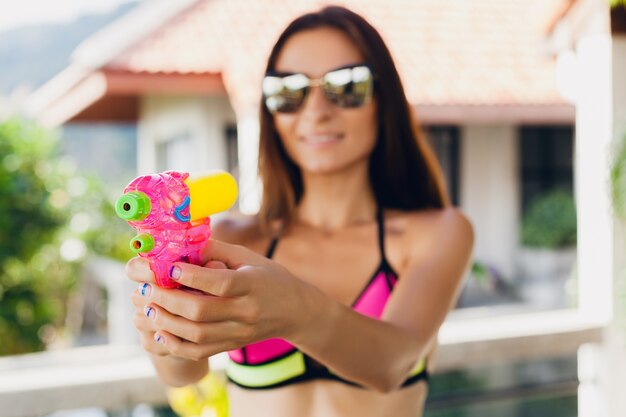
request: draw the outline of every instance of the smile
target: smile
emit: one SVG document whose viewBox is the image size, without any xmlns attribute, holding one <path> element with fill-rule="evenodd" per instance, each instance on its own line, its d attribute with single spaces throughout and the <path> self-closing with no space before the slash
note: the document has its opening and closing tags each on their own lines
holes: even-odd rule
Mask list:
<svg viewBox="0 0 626 417">
<path fill-rule="evenodd" d="M 324 134 L 322 135 L 313 135 L 301 136 L 301 140 L 308 144 L 315 145 L 325 145 L 334 143 L 339 141 L 343 138 L 343 134 Z"/>
</svg>

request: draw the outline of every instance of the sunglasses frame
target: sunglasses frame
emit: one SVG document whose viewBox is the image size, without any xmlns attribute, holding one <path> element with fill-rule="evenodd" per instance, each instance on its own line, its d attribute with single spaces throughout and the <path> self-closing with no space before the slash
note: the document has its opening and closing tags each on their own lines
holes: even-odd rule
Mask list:
<svg viewBox="0 0 626 417">
<path fill-rule="evenodd" d="M 311 78 L 304 73 L 294 72 L 296 73 L 270 71 L 263 76 L 263 81 L 270 77 L 283 79 L 290 76 L 296 75 L 300 75 L 307 79 L 307 84 L 295 91 L 302 90 L 303 92 L 301 100 L 293 110 L 285 111 L 286 110 L 273 109 L 268 105 L 267 101 L 277 94 L 267 95 L 263 90 L 263 100 L 266 108 L 271 114 L 280 113 L 296 113 L 302 108 L 307 98 L 311 88 L 316 87 L 323 87 L 325 98 L 335 106 L 344 109 L 358 108 L 363 106 L 370 102 L 374 94 L 374 90 L 375 82 L 377 78 L 370 65 L 366 64 L 349 64 L 328 71 L 319 78 Z M 325 87 L 327 83 L 326 77 L 334 72 L 349 69 L 361 68 L 364 67 L 369 71 L 369 78 L 367 81 L 370 85 L 369 90 L 362 103 L 357 105 L 345 106 L 341 105 L 331 97 Z"/>
</svg>

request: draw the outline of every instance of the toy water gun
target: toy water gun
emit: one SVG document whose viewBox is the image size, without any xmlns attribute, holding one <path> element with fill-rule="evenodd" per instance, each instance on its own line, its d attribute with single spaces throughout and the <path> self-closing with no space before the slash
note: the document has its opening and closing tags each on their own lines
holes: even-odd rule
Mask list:
<svg viewBox="0 0 626 417">
<path fill-rule="evenodd" d="M 116 202 L 116 214 L 137 230 L 137 234 L 130 242 L 131 250 L 149 261 L 158 286 L 165 288 L 178 288 L 180 284 L 170 279 L 170 273 L 174 262 L 185 262 L 199 265 L 201 261 L 201 253 L 211 234 L 209 216 L 229 209 L 234 203 L 237 197 L 237 185 L 233 177 L 225 171 L 191 179 L 188 173 L 173 171 L 137 177 L 125 187 L 124 193 Z"/>
</svg>

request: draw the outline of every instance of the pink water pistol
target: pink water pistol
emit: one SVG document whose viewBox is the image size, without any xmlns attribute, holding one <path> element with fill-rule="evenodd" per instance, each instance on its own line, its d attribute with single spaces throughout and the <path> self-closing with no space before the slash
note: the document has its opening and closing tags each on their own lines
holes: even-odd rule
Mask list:
<svg viewBox="0 0 626 417">
<path fill-rule="evenodd" d="M 174 262 L 186 262 L 198 265 L 202 262 L 201 253 L 211 235 L 209 216 L 229 209 L 234 203 L 237 197 L 237 186 L 233 177 L 224 171 L 192 178 L 185 172 L 168 171 L 163 173 L 141 176 L 133 180 L 124 190 L 124 194 L 116 202 L 116 214 L 136 229 L 137 234 L 130 242 L 131 250 L 149 261 L 158 285 L 165 288 L 175 288 L 181 285 L 170 279 L 170 272 Z"/>
</svg>

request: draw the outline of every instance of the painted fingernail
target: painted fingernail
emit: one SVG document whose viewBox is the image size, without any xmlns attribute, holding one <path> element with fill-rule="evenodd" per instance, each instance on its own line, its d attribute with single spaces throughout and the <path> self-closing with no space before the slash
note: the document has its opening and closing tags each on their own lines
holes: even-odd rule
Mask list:
<svg viewBox="0 0 626 417">
<path fill-rule="evenodd" d="M 164 339 L 160 334 L 156 333 L 155 332 L 154 339 L 155 341 L 162 344 L 165 344 L 165 340 Z"/>
<path fill-rule="evenodd" d="M 139 292 L 142 296 L 147 297 L 151 294 L 151 285 L 147 283 L 141 283 L 143 284 L 139 284 L 138 289 Z"/>
<path fill-rule="evenodd" d="M 182 272 L 179 266 L 173 266 L 170 272 L 170 277 L 175 280 L 178 280 L 180 277 Z"/>
<path fill-rule="evenodd" d="M 146 306 L 144 309 L 144 312 L 147 317 L 153 320 L 154 320 L 156 315 L 156 311 L 154 308 Z"/>
</svg>

